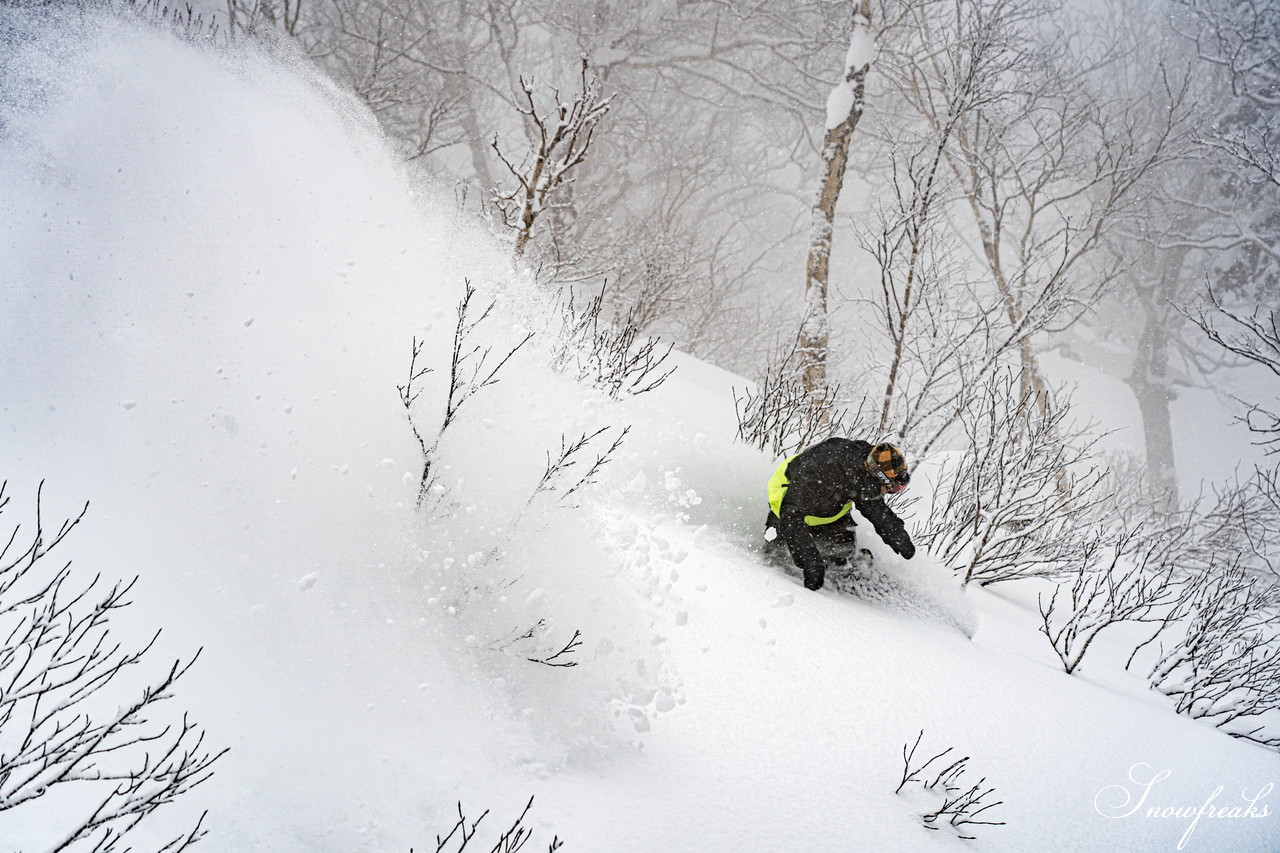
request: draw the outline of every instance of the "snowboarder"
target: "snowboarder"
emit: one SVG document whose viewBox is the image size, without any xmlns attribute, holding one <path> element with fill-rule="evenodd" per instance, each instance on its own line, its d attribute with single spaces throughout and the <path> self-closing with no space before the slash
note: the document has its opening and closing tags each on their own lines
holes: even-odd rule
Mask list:
<svg viewBox="0 0 1280 853">
<path fill-rule="evenodd" d="M 856 553 L 856 524 L 849 514 L 854 506 L 872 524 L 883 541 L 903 558 L 912 559 L 916 550 L 900 518 L 884 503 L 884 496 L 904 490 L 909 482 L 909 471 L 899 447 L 885 442 L 872 446 L 868 441 L 831 437 L 783 461 L 769 481 L 768 492 L 770 507 L 765 536 L 768 544 L 780 539 L 788 548 L 795 565 L 803 571 L 805 587 L 813 591 L 823 587 L 827 563 L 823 550 L 843 557 Z"/>
</svg>

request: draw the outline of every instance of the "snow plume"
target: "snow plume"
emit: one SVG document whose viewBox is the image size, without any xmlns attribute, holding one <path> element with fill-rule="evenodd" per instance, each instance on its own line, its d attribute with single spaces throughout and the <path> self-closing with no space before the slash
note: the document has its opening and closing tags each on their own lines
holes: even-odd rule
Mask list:
<svg viewBox="0 0 1280 853">
<path fill-rule="evenodd" d="M 201 795 L 228 850 L 302 850 L 405 849 L 447 823 L 456 798 L 501 810 L 529 794 L 518 773 L 629 743 L 679 699 L 661 639 L 676 617 L 656 568 L 667 552 L 654 535 L 620 523 L 608 504 L 654 462 L 634 458 L 608 466 L 568 499 L 563 494 L 630 422 L 617 404 L 552 372 L 546 363 L 557 324 L 536 284 L 512 271 L 507 247 L 476 231 L 403 173 L 364 110 L 297 61 L 244 48 L 225 51 L 111 17 L 24 13 L 5 10 L 0 152 L 1 251 L 0 382 L 6 390 L 0 444 L 11 489 L 29 492 L 44 477 L 50 513 L 92 501 L 75 556 L 86 572 L 142 577 L 133 614 L 141 633 L 155 624 L 176 655 L 206 648 L 179 697 L 232 751 Z M 471 401 L 439 445 L 442 497 L 421 513 L 413 508 L 421 458 L 398 397 L 416 337 L 434 369 L 415 417 L 438 425 L 458 300 L 470 279 L 481 307 L 498 302 L 475 343 L 500 349 L 531 329 L 537 338 Z M 595 434 L 557 486 L 534 495 L 541 475 L 565 442 Z"/>
<path fill-rule="evenodd" d="M 414 338 L 439 314 L 442 333 L 467 276 L 491 282 L 510 275 L 505 249 L 455 221 L 446 204 L 425 207 L 362 109 L 289 57 L 218 49 L 110 17 L 6 10 L 0 14 L 5 48 L 0 148 L 0 383 L 5 389 L 0 451 L 13 495 L 31 495 L 42 477 L 50 516 L 90 499 L 90 515 L 67 547 L 83 572 L 141 578 L 130 614 L 140 633 L 164 625 L 160 656 L 206 649 L 177 694 L 216 742 L 233 747 L 212 781 L 193 796 L 210 809 L 222 850 L 354 850 L 380 838 L 403 850 L 446 821 L 464 775 L 436 770 L 444 761 L 479 766 L 510 760 L 501 731 L 465 670 L 451 668 L 400 586 L 415 564 L 413 499 L 418 452 L 395 394 Z M 502 808 L 501 790 L 483 804 Z M 417 767 L 415 784 L 400 784 Z"/>
<path fill-rule="evenodd" d="M 409 574 L 419 582 L 431 630 L 497 688 L 489 693 L 511 714 L 534 727 L 550 751 L 538 759 L 553 761 L 615 742 L 614 735 L 648 730 L 650 715 L 661 710 L 660 694 L 674 693 L 647 602 L 662 595 L 633 554 L 639 530 L 621 530 L 611 501 L 636 487 L 618 479 L 630 454 L 626 407 L 549 371 L 547 350 L 537 344 L 505 364 L 496 383 L 476 394 L 441 441 L 440 479 L 425 503 L 426 528 L 418 534 L 422 561 Z M 505 311 L 489 317 L 501 322 Z"/>
</svg>

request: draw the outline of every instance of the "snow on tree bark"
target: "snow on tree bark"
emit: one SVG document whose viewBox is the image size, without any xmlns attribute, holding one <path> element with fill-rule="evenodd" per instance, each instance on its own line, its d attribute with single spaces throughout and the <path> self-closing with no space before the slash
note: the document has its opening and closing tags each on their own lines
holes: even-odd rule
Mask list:
<svg viewBox="0 0 1280 853">
<path fill-rule="evenodd" d="M 827 302 L 830 258 L 835 210 L 842 187 L 851 137 L 863 112 L 865 80 L 874 51 L 869 0 L 862 0 L 852 14 L 850 43 L 843 80 L 832 90 L 827 102 L 827 117 L 821 157 L 822 176 L 811 212 L 810 240 L 806 268 L 804 299 L 804 316 L 799 335 L 800 375 L 805 386 L 811 393 L 825 386 L 829 335 Z"/>
</svg>

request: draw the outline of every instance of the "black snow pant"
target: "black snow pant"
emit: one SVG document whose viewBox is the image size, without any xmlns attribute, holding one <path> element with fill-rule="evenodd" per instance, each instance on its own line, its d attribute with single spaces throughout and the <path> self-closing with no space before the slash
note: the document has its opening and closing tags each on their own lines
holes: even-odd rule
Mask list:
<svg viewBox="0 0 1280 853">
<path fill-rule="evenodd" d="M 808 531 L 813 537 L 825 561 L 829 564 L 834 561 L 838 564 L 850 558 L 856 551 L 856 522 L 847 514 L 836 521 L 821 525 L 809 526 Z M 790 546 L 779 533 L 779 518 L 770 510 L 767 515 L 765 530 L 765 552 L 775 557 L 790 556 Z M 806 587 L 813 590 L 822 588 L 825 578 L 825 567 L 806 569 L 804 580 Z"/>
</svg>

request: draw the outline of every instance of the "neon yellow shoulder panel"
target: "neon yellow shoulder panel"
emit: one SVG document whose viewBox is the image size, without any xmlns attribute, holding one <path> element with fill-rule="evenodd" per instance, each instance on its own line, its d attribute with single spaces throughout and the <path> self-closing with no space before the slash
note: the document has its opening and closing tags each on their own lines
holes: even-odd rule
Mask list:
<svg viewBox="0 0 1280 853">
<path fill-rule="evenodd" d="M 775 516 L 781 517 L 781 506 L 789 481 L 786 475 L 787 466 L 796 457 L 794 455 L 784 460 L 778 467 L 770 478 L 767 489 L 769 504 Z M 829 517 L 805 516 L 804 522 L 810 526 L 817 526 L 834 522 L 848 514 L 852 508 L 852 502 L 845 505 L 837 515 Z"/>
</svg>

